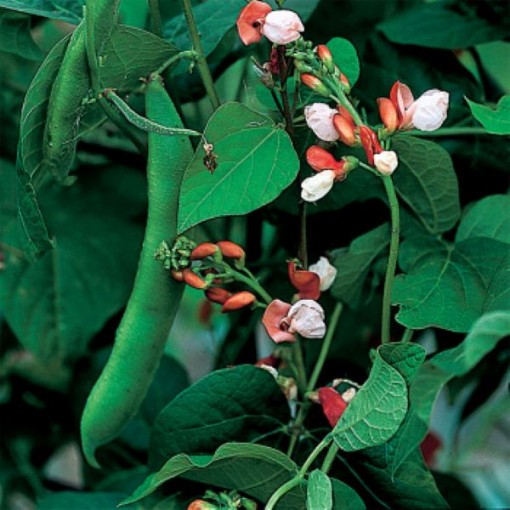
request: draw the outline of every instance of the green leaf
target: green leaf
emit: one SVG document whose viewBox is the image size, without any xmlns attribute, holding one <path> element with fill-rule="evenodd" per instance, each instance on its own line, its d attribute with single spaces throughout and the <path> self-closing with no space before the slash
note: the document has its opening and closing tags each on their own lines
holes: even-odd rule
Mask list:
<svg viewBox="0 0 510 510">
<path fill-rule="evenodd" d="M 32 264 L 28 263 L 19 250 L 12 249 L 18 242 L 16 224 L 12 224 L 5 234 L 6 251 L 5 270 L 0 273 L 0 302 L 4 317 L 22 345 L 42 360 L 59 359 L 75 359 L 85 353 L 88 342 L 103 326 L 107 320 L 125 304 L 132 284 L 142 235 L 141 227 L 132 221 L 133 215 L 141 213 L 143 204 L 136 203 L 132 196 L 125 197 L 116 182 L 122 180 L 134 189 L 145 189 L 143 178 L 134 171 L 128 172 L 125 167 L 107 170 L 102 169 L 97 173 L 91 170 L 79 182 L 68 188 L 63 188 L 55 184 L 45 191 L 44 203 L 48 222 L 59 239 L 56 247 Z"/>
<path fill-rule="evenodd" d="M 484 105 L 476 103 L 466 98 L 465 99 L 469 106 L 472 114 L 479 123 L 485 128 L 488 133 L 499 135 L 510 135 L 510 95 L 506 95 L 501 98 L 494 109 Z"/>
<path fill-rule="evenodd" d="M 384 503 L 391 502 L 391 510 L 404 510 L 443 509 L 450 508 L 439 491 L 433 476 L 427 468 L 419 451 L 416 448 L 395 473 L 392 472 L 391 467 L 394 447 L 392 438 L 387 444 L 361 451 L 359 456 L 353 463 L 353 467 L 363 480 L 370 480 L 370 488 L 381 498 Z"/>
<path fill-rule="evenodd" d="M 180 452 L 193 453 L 210 452 L 226 441 L 251 439 L 282 426 L 289 418 L 289 409 L 283 394 L 271 375 L 262 369 L 249 365 L 243 365 L 213 372 L 198 381 L 175 398 L 162 410 L 155 422 L 152 435 L 149 465 L 159 468 L 167 459 Z"/>
<path fill-rule="evenodd" d="M 480 237 L 485 237 L 497 240 L 506 243 L 510 243 L 510 216 L 508 213 L 510 210 L 510 195 L 491 195 L 480 200 L 469 209 L 463 218 L 457 230 L 455 241 L 458 242 L 469 238 Z"/>
<path fill-rule="evenodd" d="M 160 470 L 148 476 L 144 482 L 135 490 L 133 494 L 123 501 L 123 505 L 135 502 L 149 495 L 163 484 L 179 476 L 206 484 L 228 489 L 234 489 L 260 500 L 266 502 L 275 490 L 297 474 L 297 466 L 288 456 L 278 450 L 260 445 L 245 443 L 228 443 L 219 447 L 213 456 L 207 455 L 189 455 L 181 453 L 173 457 L 164 464 Z M 305 497 L 303 491 L 298 486 L 279 501 L 278 510 L 291 510 L 304 507 Z"/>
<path fill-rule="evenodd" d="M 333 510 L 332 480 L 327 475 L 318 469 L 314 469 L 309 475 L 307 487 L 307 499 L 306 506 L 307 510 Z"/>
<path fill-rule="evenodd" d="M 346 484 L 334 478 L 331 479 L 333 492 L 333 510 L 365 510 L 366 507 L 363 501 L 356 491 Z"/>
<path fill-rule="evenodd" d="M 426 357 L 426 352 L 424 348 L 418 344 L 406 343 L 389 343 L 391 344 L 382 345 L 379 349 L 379 353 L 381 357 L 401 374 L 408 386 L 409 386 Z"/>
<path fill-rule="evenodd" d="M 285 131 L 276 126 L 271 119 L 254 111 L 239 103 L 227 103 L 218 109 L 209 120 L 204 133 L 207 140 L 213 144 L 218 166 L 212 173 L 207 171 L 203 162 L 205 154 L 203 147 L 199 147 L 185 174 L 181 194 L 178 219 L 178 229 L 181 233 L 202 221 L 221 216 L 245 214 L 259 208 L 275 199 L 295 178 L 299 169 L 299 161 L 288 135 Z"/>
<path fill-rule="evenodd" d="M 442 352 L 434 356 L 421 367 L 410 387 L 410 409 L 409 414 L 396 439 L 392 463 L 392 473 L 402 469 L 405 461 L 408 457 L 419 445 L 427 433 L 431 414 L 436 398 L 443 386 L 455 377 L 460 377 L 468 372 L 487 354 L 493 350 L 499 341 L 510 334 L 510 312 L 496 311 L 487 314 L 478 319 L 463 342 L 456 347 Z"/>
<path fill-rule="evenodd" d="M 124 91 L 129 91 L 139 86 L 141 80 L 157 69 L 160 65 L 178 52 L 176 47 L 147 31 L 133 27 L 118 25 L 114 29 L 104 45 L 102 52 L 103 56 L 101 60 L 102 64 L 100 68 L 100 79 L 103 86 Z"/>
<path fill-rule="evenodd" d="M 119 492 L 105 492 L 101 491 L 91 492 L 63 491 L 61 492 L 51 493 L 44 496 L 38 501 L 37 508 L 40 510 L 61 510 L 65 509 L 80 510 L 116 510 L 119 502 L 125 495 L 125 493 Z"/>
<path fill-rule="evenodd" d="M 389 224 L 385 223 L 353 240 L 348 248 L 339 249 L 332 252 L 332 262 L 337 270 L 337 275 L 331 288 L 331 292 L 334 298 L 345 303 L 351 308 L 356 309 L 362 304 L 363 292 L 368 280 L 370 270 L 377 259 L 386 253 L 389 243 L 390 235 Z"/>
<path fill-rule="evenodd" d="M 392 42 L 399 44 L 406 44 L 434 48 L 438 48 L 454 50 L 460 48 L 466 48 L 486 42 L 501 39 L 506 35 L 504 30 L 480 17 L 470 16 L 458 13 L 443 7 L 441 3 L 429 5 L 419 5 L 412 9 L 405 10 L 401 13 L 393 15 L 376 27 Z"/>
<path fill-rule="evenodd" d="M 43 57 L 43 52 L 34 41 L 30 33 L 31 23 L 31 18 L 23 14 L 2 9 L 0 9 L 0 47 L 3 51 L 17 55 L 29 60 L 41 60 Z"/>
<path fill-rule="evenodd" d="M 405 240 L 401 247 L 400 266 L 406 274 L 398 275 L 393 283 L 392 302 L 401 306 L 396 317 L 397 321 L 407 327 L 417 329 L 433 326 L 459 332 L 466 332 L 480 316 L 489 311 L 509 309 L 510 276 L 507 270 L 510 253 L 510 245 L 488 238 L 469 238 L 451 247 L 440 241 L 423 236 Z"/>
<path fill-rule="evenodd" d="M 18 181 L 19 218 L 23 237 L 22 243 L 29 258 L 34 259 L 39 257 L 53 247 L 36 195 L 35 186 L 43 181 L 45 161 L 42 147 L 45 122 L 51 89 L 60 67 L 69 40 L 68 36 L 55 45 L 49 53 L 37 72 L 27 91 L 21 113 L 17 163 Z"/>
<path fill-rule="evenodd" d="M 349 405 L 332 432 L 333 438 L 340 448 L 345 451 L 355 451 L 384 443 L 393 436 L 398 429 L 406 414 L 408 403 L 406 382 L 400 372 L 384 359 L 385 351 L 378 350 L 369 377 L 357 394 L 355 398 Z"/>
<path fill-rule="evenodd" d="M 448 231 L 453 227 L 460 217 L 459 191 L 457 179 L 449 153 L 439 145 L 433 142 L 408 136 L 399 136 L 394 139 L 392 148 L 397 152 L 399 160 L 399 166 L 392 177 L 399 196 L 413 211 L 428 230 L 435 234 Z"/>
<path fill-rule="evenodd" d="M 81 20 L 85 0 L 0 0 L 0 7 L 9 9 L 47 18 L 58 20 L 77 25 Z"/>
<path fill-rule="evenodd" d="M 335 37 L 328 42 L 327 45 L 331 52 L 336 65 L 340 68 L 341 72 L 347 77 L 352 88 L 358 80 L 360 73 L 360 68 L 359 61 L 356 49 L 351 42 L 346 39 L 338 37 Z"/>
</svg>

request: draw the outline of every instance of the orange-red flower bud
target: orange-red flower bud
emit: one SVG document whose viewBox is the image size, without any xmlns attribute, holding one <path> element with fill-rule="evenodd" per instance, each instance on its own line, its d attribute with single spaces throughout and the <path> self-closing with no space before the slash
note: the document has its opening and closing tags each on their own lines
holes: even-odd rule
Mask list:
<svg viewBox="0 0 510 510">
<path fill-rule="evenodd" d="M 205 242 L 196 246 L 192 251 L 190 257 L 191 260 L 200 260 L 205 258 L 209 256 L 213 256 L 218 251 L 218 247 L 214 244 L 209 242 Z"/>
<path fill-rule="evenodd" d="M 308 163 L 315 171 L 319 172 L 327 169 L 337 171 L 341 171 L 343 167 L 344 163 L 343 161 L 337 161 L 330 152 L 317 145 L 313 145 L 307 149 L 306 154 L 306 159 Z"/>
<path fill-rule="evenodd" d="M 338 134 L 341 141 L 345 144 L 349 146 L 355 145 L 357 141 L 355 127 L 352 117 L 348 117 L 340 113 L 333 116 L 333 124 Z"/>
<path fill-rule="evenodd" d="M 374 155 L 379 153 L 383 151 L 377 136 L 373 130 L 367 126 L 361 126 L 357 129 L 359 129 L 360 138 L 365 152 L 367 157 L 367 160 L 370 165 L 374 165 Z"/>
<path fill-rule="evenodd" d="M 174 280 L 181 282 L 184 281 L 183 274 L 183 272 L 181 271 L 171 270 L 171 274 Z"/>
<path fill-rule="evenodd" d="M 344 92 L 348 93 L 351 91 L 351 87 L 350 83 L 348 79 L 344 74 L 340 72 L 340 82 L 344 91 Z"/>
<path fill-rule="evenodd" d="M 219 508 L 218 506 L 201 499 L 198 499 L 193 501 L 188 505 L 187 510 L 215 510 Z"/>
<path fill-rule="evenodd" d="M 306 74 L 301 74 L 300 78 L 302 83 L 306 86 L 310 88 L 322 96 L 329 97 L 330 93 L 328 88 L 320 79 L 315 76 L 311 74 L 305 73 Z"/>
<path fill-rule="evenodd" d="M 229 241 L 220 241 L 216 243 L 216 244 L 220 250 L 223 255 L 228 258 L 232 258 L 244 261 L 245 257 L 245 252 L 243 248 L 237 244 L 233 242 Z"/>
<path fill-rule="evenodd" d="M 335 66 L 332 54 L 328 47 L 325 45 L 318 45 L 316 48 L 316 52 L 319 59 L 323 62 L 327 69 L 330 73 L 334 72 Z"/>
<path fill-rule="evenodd" d="M 211 301 L 223 305 L 232 295 L 232 293 L 223 288 L 217 287 L 211 287 L 205 291 L 206 298 Z"/>
<path fill-rule="evenodd" d="M 225 301 L 222 307 L 222 312 L 227 312 L 239 309 L 252 304 L 256 301 L 256 297 L 253 293 L 246 291 L 242 291 L 234 294 Z"/>
<path fill-rule="evenodd" d="M 337 391 L 331 387 L 321 387 L 318 391 L 319 400 L 325 415 L 331 427 L 335 427 L 347 407 L 347 403 Z"/>
<path fill-rule="evenodd" d="M 386 128 L 390 132 L 394 132 L 398 128 L 399 124 L 399 117 L 398 112 L 395 106 L 391 100 L 387 98 L 379 98 L 377 99 L 379 110 L 379 114 L 382 121 Z"/>
<path fill-rule="evenodd" d="M 182 275 L 183 275 L 183 279 L 186 283 L 192 287 L 203 290 L 208 287 L 208 283 L 198 275 L 188 268 L 183 270 Z"/>
</svg>

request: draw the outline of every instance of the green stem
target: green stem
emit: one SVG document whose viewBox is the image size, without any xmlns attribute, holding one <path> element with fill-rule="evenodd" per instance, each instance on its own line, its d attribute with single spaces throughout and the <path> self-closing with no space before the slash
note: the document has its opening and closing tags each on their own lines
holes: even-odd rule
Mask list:
<svg viewBox="0 0 510 510">
<path fill-rule="evenodd" d="M 389 203 L 391 216 L 391 232 L 389 256 L 384 285 L 382 310 L 381 333 L 381 340 L 382 344 L 388 343 L 390 339 L 391 300 L 391 295 L 396 267 L 398 258 L 400 231 L 400 217 L 398 200 L 393 183 L 390 176 L 382 176 L 382 179 Z"/>
<path fill-rule="evenodd" d="M 412 339 L 414 332 L 414 330 L 407 328 L 406 328 L 402 337 L 401 342 L 403 343 L 410 342 Z"/>
<path fill-rule="evenodd" d="M 334 100 L 338 104 L 345 107 L 352 117 L 356 125 L 360 126 L 364 124 L 361 118 L 351 103 L 347 98 L 342 90 L 338 89 L 336 92 L 337 95 L 331 95 L 330 98 Z"/>
<path fill-rule="evenodd" d="M 180 0 L 194 49 L 197 54 L 197 67 L 207 94 L 214 110 L 218 109 L 221 104 L 220 100 L 214 85 L 213 79 L 208 66 L 205 54 L 192 10 L 191 0 Z"/>
<path fill-rule="evenodd" d="M 282 485 L 274 492 L 265 507 L 265 510 L 273 510 L 278 502 L 284 495 L 295 487 L 302 483 L 302 479 L 297 477 L 293 478 Z"/>
<path fill-rule="evenodd" d="M 236 280 L 244 283 L 261 296 L 268 305 L 273 299 L 258 282 L 254 277 L 248 277 L 239 272 L 234 270 L 230 270 L 230 272 Z"/>
<path fill-rule="evenodd" d="M 171 65 L 179 60 L 187 58 L 191 60 L 197 60 L 197 52 L 194 50 L 187 50 L 178 53 L 174 55 L 165 61 L 161 66 L 156 69 L 155 74 L 161 74 Z"/>
<path fill-rule="evenodd" d="M 292 346 L 292 355 L 295 367 L 296 383 L 300 392 L 304 394 L 307 388 L 306 373 L 301 345 L 301 342 L 298 336 Z"/>
<path fill-rule="evenodd" d="M 163 34 L 161 17 L 159 5 L 159 0 L 149 0 L 149 7 L 150 17 L 151 31 L 160 38 Z"/>
<path fill-rule="evenodd" d="M 401 133 L 419 137 L 442 137 L 453 136 L 476 135 L 491 135 L 484 128 L 478 127 L 449 127 L 445 128 L 440 128 L 434 131 L 425 131 L 415 130 L 405 131 Z"/>
<path fill-rule="evenodd" d="M 321 470 L 322 471 L 327 474 L 329 471 L 334 461 L 339 450 L 339 449 L 338 445 L 334 442 L 333 441 L 325 457 L 322 465 Z"/>
<path fill-rule="evenodd" d="M 315 460 L 323 450 L 329 446 L 332 440 L 332 436 L 328 433 L 323 439 L 314 449 L 310 454 L 302 466 L 299 472 L 298 476 L 304 478 L 308 470 Z"/>
<path fill-rule="evenodd" d="M 337 302 L 333 311 L 328 325 L 327 332 L 322 344 L 321 349 L 311 376 L 308 382 L 307 391 L 312 391 L 314 390 L 318 380 L 329 351 L 339 319 L 343 309 L 343 305 L 341 302 Z"/>
</svg>

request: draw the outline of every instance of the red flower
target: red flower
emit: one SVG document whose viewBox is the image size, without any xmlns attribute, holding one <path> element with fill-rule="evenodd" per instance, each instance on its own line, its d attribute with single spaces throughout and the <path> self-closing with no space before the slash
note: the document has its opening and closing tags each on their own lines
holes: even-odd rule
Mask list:
<svg viewBox="0 0 510 510">
<path fill-rule="evenodd" d="M 295 335 L 288 332 L 288 324 L 285 320 L 290 309 L 291 309 L 291 305 L 280 300 L 276 299 L 269 304 L 266 309 L 263 316 L 262 321 L 270 337 L 277 343 L 288 341 L 295 341 Z"/>
<path fill-rule="evenodd" d="M 323 387 L 318 390 L 319 401 L 322 407 L 324 413 L 331 427 L 335 427 L 347 407 L 347 403 L 337 391 L 333 388 L 328 386 L 329 387 Z"/>
<path fill-rule="evenodd" d="M 273 10 L 267 3 L 257 0 L 253 0 L 243 8 L 237 20 L 237 26 L 240 38 L 245 45 L 255 43 L 260 41 L 262 37 L 262 28 L 267 14 Z"/>
<path fill-rule="evenodd" d="M 300 299 L 308 299 L 317 300 L 320 296 L 320 278 L 318 274 L 311 271 L 296 269 L 296 265 L 295 261 L 288 261 L 288 272 L 289 278 L 293 286 L 298 290 Z"/>
</svg>

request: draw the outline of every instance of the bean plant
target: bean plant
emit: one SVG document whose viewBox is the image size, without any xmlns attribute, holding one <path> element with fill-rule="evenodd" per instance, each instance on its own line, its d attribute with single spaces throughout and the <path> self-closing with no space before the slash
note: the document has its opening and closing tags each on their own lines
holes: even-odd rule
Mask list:
<svg viewBox="0 0 510 510">
<path fill-rule="evenodd" d="M 508 439 L 493 439 L 509 408 L 507 391 L 510 323 L 510 197 L 508 193 L 508 136 L 510 132 L 508 57 L 509 11 L 500 0 L 458 1 L 207 0 L 203 1 L 113 0 L 0 0 L 0 40 L 2 44 L 2 105 L 0 281 L 2 448 L 1 508 L 78 509 L 225 509 L 310 510 L 504 507 L 510 504 L 508 488 L 476 472 L 476 456 L 485 451 L 493 472 L 503 473 Z M 63 458 L 77 473 L 53 468 Z"/>
</svg>

